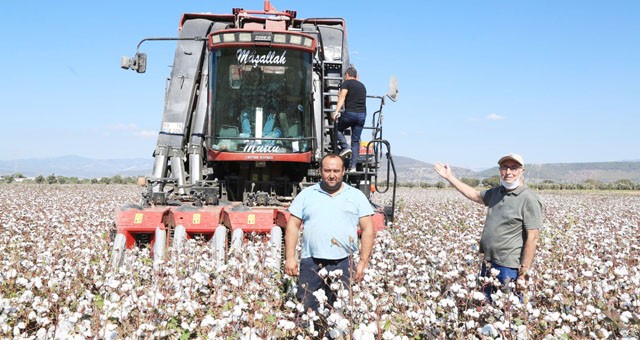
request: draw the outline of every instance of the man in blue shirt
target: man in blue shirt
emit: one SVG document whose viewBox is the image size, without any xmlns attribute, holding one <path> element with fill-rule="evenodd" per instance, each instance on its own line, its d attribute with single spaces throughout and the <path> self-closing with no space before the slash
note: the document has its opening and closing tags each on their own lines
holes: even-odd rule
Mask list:
<svg viewBox="0 0 640 340">
<path fill-rule="evenodd" d="M 348 287 L 353 268 L 353 254 L 358 248 L 357 226 L 361 228 L 361 245 L 360 256 L 352 279 L 361 280 L 368 263 L 375 239 L 375 232 L 372 218 L 373 210 L 366 196 L 359 190 L 342 182 L 345 171 L 344 161 L 339 155 L 331 154 L 322 158 L 320 170 L 322 181 L 301 191 L 296 197 L 289 208 L 291 215 L 288 221 L 285 236 L 285 272 L 290 275 L 299 277 L 297 297 L 303 303 L 305 310 L 317 310 L 320 304 L 313 293 L 320 289 L 324 290 L 329 306 L 332 306 L 336 299 L 335 292 L 330 289 L 331 280 L 327 277 L 322 277 L 318 274 L 323 268 L 329 273 L 339 269 L 343 272 L 336 278 L 344 284 L 344 288 Z M 303 222 L 301 261 L 296 260 L 296 248 L 300 229 Z"/>
</svg>

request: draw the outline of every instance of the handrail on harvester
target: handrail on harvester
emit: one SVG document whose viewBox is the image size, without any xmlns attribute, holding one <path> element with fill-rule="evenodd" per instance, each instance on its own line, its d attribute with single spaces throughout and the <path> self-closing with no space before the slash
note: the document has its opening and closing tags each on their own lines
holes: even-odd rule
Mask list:
<svg viewBox="0 0 640 340">
<path fill-rule="evenodd" d="M 374 151 L 374 164 L 379 167 L 380 160 L 381 146 L 385 145 L 387 150 L 386 155 L 387 160 L 386 175 L 386 182 L 383 190 L 381 190 L 378 184 L 378 176 L 374 176 L 374 186 L 375 192 L 382 193 L 388 192 L 390 185 L 390 169 L 393 173 L 393 186 L 391 206 L 390 222 L 393 222 L 393 218 L 395 210 L 396 191 L 397 183 L 397 175 L 390 148 L 390 144 L 387 140 L 375 139 L 367 142 L 367 150 L 371 150 L 372 147 Z M 367 161 L 364 168 L 366 177 L 369 178 L 369 164 Z"/>
</svg>

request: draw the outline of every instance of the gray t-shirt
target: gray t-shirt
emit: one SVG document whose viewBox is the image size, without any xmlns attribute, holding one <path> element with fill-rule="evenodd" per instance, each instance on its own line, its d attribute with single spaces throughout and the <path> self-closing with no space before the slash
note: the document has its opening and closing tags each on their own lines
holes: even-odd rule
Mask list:
<svg viewBox="0 0 640 340">
<path fill-rule="evenodd" d="M 480 252 L 484 253 L 484 259 L 505 267 L 516 268 L 520 267 L 526 236 L 526 229 L 542 229 L 542 204 L 538 196 L 524 184 L 511 192 L 507 192 L 503 186 L 499 186 L 481 192 L 484 203 L 488 208 L 486 220 L 480 243 Z"/>
</svg>

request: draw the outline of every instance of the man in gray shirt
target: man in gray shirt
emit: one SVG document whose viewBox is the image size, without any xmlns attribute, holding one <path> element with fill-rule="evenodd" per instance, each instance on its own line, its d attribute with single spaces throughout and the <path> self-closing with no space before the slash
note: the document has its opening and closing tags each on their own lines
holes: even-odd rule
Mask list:
<svg viewBox="0 0 640 340">
<path fill-rule="evenodd" d="M 539 231 L 542 227 L 542 204 L 538 196 L 523 183 L 524 163 L 522 156 L 511 153 L 499 159 L 498 163 L 500 171 L 500 186 L 483 191 L 479 191 L 464 183 L 455 177 L 447 164 L 436 163 L 434 167 L 435 171 L 468 199 L 488 207 L 487 215 L 480 243 L 480 252 L 484 254 L 484 260 L 481 276 L 490 276 L 491 268 L 499 270 L 497 277 L 500 281 L 505 286 L 511 281 L 526 277 L 527 273 L 531 267 L 536 249 L 539 236 Z M 490 293 L 496 289 L 488 286 L 485 291 L 488 300 L 491 300 Z"/>
</svg>

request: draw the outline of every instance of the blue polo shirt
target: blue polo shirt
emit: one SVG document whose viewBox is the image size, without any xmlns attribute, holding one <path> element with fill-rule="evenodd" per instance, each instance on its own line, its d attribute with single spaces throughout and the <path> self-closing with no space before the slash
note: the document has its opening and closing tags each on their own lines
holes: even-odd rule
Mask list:
<svg viewBox="0 0 640 340">
<path fill-rule="evenodd" d="M 311 257 L 323 259 L 342 259 L 348 256 L 358 248 L 357 228 L 360 218 L 373 214 L 373 209 L 367 198 L 360 190 L 345 184 L 340 192 L 333 196 L 323 190 L 318 183 L 301 191 L 295 198 L 289 208 L 289 212 L 303 221 L 302 247 L 301 258 Z"/>
</svg>

